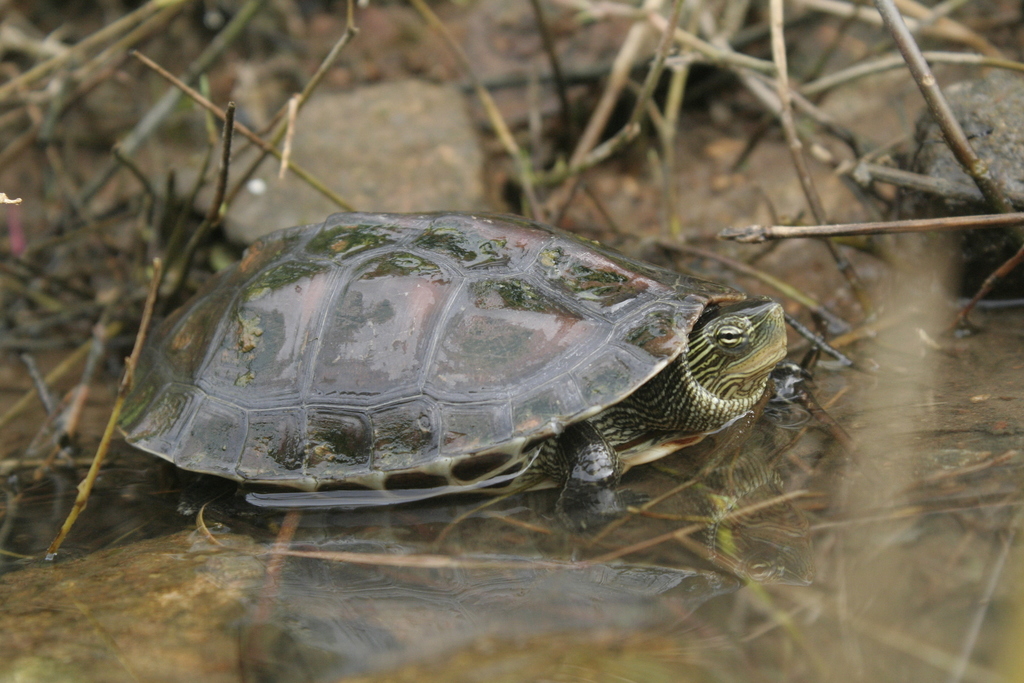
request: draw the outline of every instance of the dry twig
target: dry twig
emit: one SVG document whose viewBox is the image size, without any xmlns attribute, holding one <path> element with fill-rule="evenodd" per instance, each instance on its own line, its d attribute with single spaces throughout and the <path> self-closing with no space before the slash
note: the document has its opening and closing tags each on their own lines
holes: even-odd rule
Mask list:
<svg viewBox="0 0 1024 683">
<path fill-rule="evenodd" d="M 85 507 L 107 452 L 118 421 L 124 401 L 132 387 L 134 379 L 134 372 L 147 336 L 158 292 L 158 285 L 161 276 L 162 262 L 157 258 L 153 265 L 153 272 L 142 318 L 132 353 L 127 362 L 111 414 L 91 466 L 84 480 L 79 484 L 78 494 L 64 523 L 47 550 L 46 559 L 52 560 Z"/>
<path fill-rule="evenodd" d="M 190 87 L 144 55 L 135 51 L 132 55 L 177 87 L 199 105 L 211 112 L 223 121 L 227 119 L 225 111 L 215 105 L 197 91 Z M 345 210 L 350 211 L 354 209 L 347 202 L 328 188 L 317 178 L 294 162 L 289 162 L 288 167 L 298 176 L 313 188 Z M 266 152 L 281 160 L 282 154 L 276 147 L 265 141 L 244 125 L 236 121 L 233 125 L 233 130 L 239 133 Z"/>
<path fill-rule="evenodd" d="M 1024 213 L 1010 213 L 987 215 L 888 221 L 848 224 L 817 225 L 815 226 L 753 225 L 740 228 L 729 228 L 719 232 L 719 237 L 745 243 L 760 243 L 768 240 L 813 237 L 859 236 L 863 235 L 939 231 L 949 231 L 1014 226 L 1024 224 Z"/>
</svg>

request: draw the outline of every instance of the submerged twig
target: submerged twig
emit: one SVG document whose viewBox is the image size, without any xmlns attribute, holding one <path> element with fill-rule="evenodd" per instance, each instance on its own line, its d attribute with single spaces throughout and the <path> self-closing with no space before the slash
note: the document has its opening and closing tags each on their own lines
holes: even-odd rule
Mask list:
<svg viewBox="0 0 1024 683">
<path fill-rule="evenodd" d="M 21 353 L 20 358 L 28 372 L 33 385 L 42 402 L 47 415 L 53 415 L 57 408 L 57 401 L 50 390 L 41 374 L 33 357 L 27 353 Z"/>
<path fill-rule="evenodd" d="M 263 588 L 252 620 L 258 624 L 266 623 L 270 620 L 273 607 L 276 603 L 281 587 L 281 574 L 287 554 L 301 519 L 301 511 L 292 509 L 286 513 L 271 550 L 271 556 L 266 568 Z"/>
<path fill-rule="evenodd" d="M 951 326 L 956 327 L 962 324 L 973 309 L 984 296 L 988 294 L 999 280 L 1024 263 L 1024 245 L 1022 245 L 1018 252 L 1007 260 L 988 276 L 972 298 L 958 313 Z"/>
<path fill-rule="evenodd" d="M 603 555 L 590 559 L 591 563 L 598 564 L 605 563 L 659 545 L 668 541 L 685 538 L 703 529 L 708 525 L 701 523 L 695 523 L 609 552 Z M 733 511 L 723 516 L 720 521 L 744 517 L 766 508 L 800 498 L 807 495 L 809 491 L 801 489 L 776 496 Z"/>
<path fill-rule="evenodd" d="M 816 348 L 826 353 L 836 359 L 842 365 L 848 367 L 854 367 L 860 369 L 853 360 L 832 346 L 820 335 L 815 333 L 797 320 L 789 314 L 785 314 L 785 319 L 787 323 L 793 329 Z"/>
<path fill-rule="evenodd" d="M 1014 546 L 1014 542 L 1024 511 L 1018 510 L 1002 537 L 1000 546 L 996 552 L 996 556 L 989 571 L 989 575 L 981 596 L 974 607 L 974 613 L 964 638 L 956 665 L 947 678 L 947 683 L 961 683 L 969 666 L 987 615 L 991 606 L 994 594 L 1002 578 L 1007 559 Z"/>
</svg>

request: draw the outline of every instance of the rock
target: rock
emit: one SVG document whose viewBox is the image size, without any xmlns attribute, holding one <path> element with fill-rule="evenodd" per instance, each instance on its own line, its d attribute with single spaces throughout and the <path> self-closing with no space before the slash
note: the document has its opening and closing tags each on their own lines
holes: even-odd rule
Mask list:
<svg viewBox="0 0 1024 683">
<path fill-rule="evenodd" d="M 482 155 L 461 94 L 454 86 L 442 86 L 411 80 L 363 87 L 348 93 L 316 94 L 299 114 L 293 146 L 293 159 L 358 210 L 392 212 L 484 209 Z M 295 225 L 319 222 L 340 208 L 292 173 L 278 180 L 279 164 L 272 159 L 265 161 L 232 206 L 225 225 L 230 239 L 247 244 L 270 232 Z M 235 169 L 243 169 L 253 156 L 250 149 L 232 163 Z"/>
<path fill-rule="evenodd" d="M 246 611 L 251 595 L 263 585 L 264 565 L 255 557 L 254 544 L 245 537 L 225 534 L 219 539 L 226 547 L 212 546 L 197 534 L 185 532 L 101 551 L 83 558 L 11 572 L 0 579 L 0 633 L 4 634 L 0 650 L 0 681 L 109 681 L 113 683 L 138 681 L 171 682 L 196 679 L 213 683 L 237 681 L 237 642 L 233 626 Z"/>
<path fill-rule="evenodd" d="M 1010 193 L 1024 195 L 1024 79 L 1018 74 L 997 70 L 983 78 L 954 84 L 944 90 L 944 94 L 976 153 L 989 164 L 990 172 Z M 973 181 L 962 169 L 943 139 L 941 131 L 931 115 L 926 109 L 918 119 L 916 136 L 917 146 L 911 165 L 916 172 L 972 186 Z M 964 202 L 946 200 L 946 210 L 958 213 L 988 213 L 985 203 L 970 205 Z"/>
<path fill-rule="evenodd" d="M 988 164 L 992 176 L 1000 182 L 1006 191 L 1018 197 L 1024 196 L 1024 79 L 1019 74 L 996 70 L 983 78 L 957 83 L 945 89 L 944 94 L 976 153 Z M 1018 227 L 964 231 L 954 238 L 959 242 L 961 281 L 959 292 L 965 296 L 972 296 L 991 272 L 1016 253 L 1024 240 L 1024 231 Z M 975 183 L 963 170 L 944 141 L 938 125 L 927 109 L 917 121 L 917 145 L 910 167 L 916 172 L 973 187 Z M 985 202 L 972 202 L 910 194 L 904 208 L 907 217 L 985 214 L 993 212 Z M 997 298 L 1020 298 L 1024 292 L 1024 269 L 1018 267 L 999 283 L 990 296 Z"/>
</svg>

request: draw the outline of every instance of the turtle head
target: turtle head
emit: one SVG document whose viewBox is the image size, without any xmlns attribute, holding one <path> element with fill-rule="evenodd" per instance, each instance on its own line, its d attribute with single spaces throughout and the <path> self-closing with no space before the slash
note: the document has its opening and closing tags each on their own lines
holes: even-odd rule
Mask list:
<svg viewBox="0 0 1024 683">
<path fill-rule="evenodd" d="M 730 418 L 740 415 L 752 406 L 763 394 L 770 372 L 786 355 L 786 334 L 783 310 L 779 303 L 763 298 L 755 298 L 732 304 L 709 307 L 698 321 L 690 335 L 686 357 L 691 381 L 700 387 L 700 394 L 710 394 L 709 399 L 731 405 Z"/>
</svg>

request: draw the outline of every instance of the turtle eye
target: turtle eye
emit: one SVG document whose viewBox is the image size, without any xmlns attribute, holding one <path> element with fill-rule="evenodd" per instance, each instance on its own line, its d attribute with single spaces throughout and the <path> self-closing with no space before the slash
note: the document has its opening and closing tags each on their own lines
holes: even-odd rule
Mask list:
<svg viewBox="0 0 1024 683">
<path fill-rule="evenodd" d="M 747 339 L 747 334 L 745 330 L 733 325 L 726 325 L 715 331 L 715 341 L 721 346 L 728 349 L 733 349 L 743 344 Z"/>
</svg>

